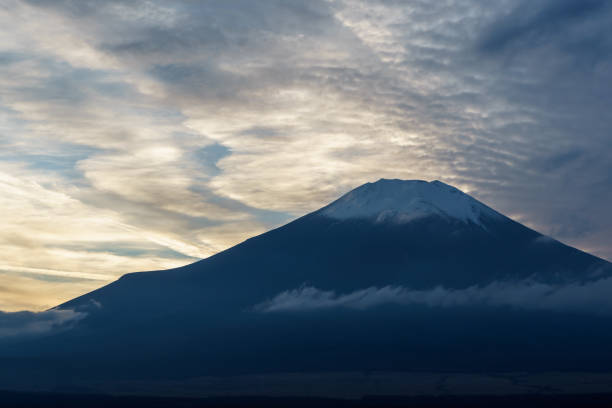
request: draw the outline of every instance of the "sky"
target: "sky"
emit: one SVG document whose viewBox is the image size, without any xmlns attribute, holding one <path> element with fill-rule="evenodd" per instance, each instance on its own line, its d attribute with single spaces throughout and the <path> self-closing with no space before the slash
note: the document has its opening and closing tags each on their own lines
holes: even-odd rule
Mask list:
<svg viewBox="0 0 612 408">
<path fill-rule="evenodd" d="M 598 256 L 612 260 L 612 28 L 612 3 L 604 0 L 410 0 L 278 0 L 184 1 L 2 0 L 0 8 L 0 311 L 41 311 L 107 283 L 128 272 L 170 268 L 194 262 L 325 205 L 358 185 L 381 178 L 440 180 L 458 188 L 529 227 Z"/>
</svg>

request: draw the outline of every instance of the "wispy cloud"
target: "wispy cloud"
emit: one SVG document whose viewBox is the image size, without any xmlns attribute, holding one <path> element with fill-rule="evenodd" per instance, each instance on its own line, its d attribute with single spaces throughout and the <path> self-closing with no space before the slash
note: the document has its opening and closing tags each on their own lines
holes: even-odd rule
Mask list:
<svg viewBox="0 0 612 408">
<path fill-rule="evenodd" d="M 283 292 L 271 299 L 255 306 L 254 311 L 267 313 L 278 312 L 295 312 L 319 310 L 335 308 L 367 309 L 386 304 L 405 305 L 423 305 L 431 307 L 494 306 L 504 306 L 522 309 L 567 311 L 612 314 L 612 300 L 609 295 L 612 290 L 612 277 L 582 284 L 554 285 L 531 281 L 509 282 L 494 282 L 484 286 L 473 286 L 463 289 L 452 289 L 441 287 L 425 290 L 414 290 L 399 286 L 371 287 L 344 294 L 338 294 L 333 291 L 327 291 L 308 286 Z"/>
<path fill-rule="evenodd" d="M 24 337 L 44 334 L 69 328 L 86 316 L 86 312 L 77 312 L 72 310 L 65 309 L 61 310 L 52 310 L 41 312 L 31 312 L 27 311 L 7 313 L 0 311 L 0 339 L 8 337 Z"/>
</svg>

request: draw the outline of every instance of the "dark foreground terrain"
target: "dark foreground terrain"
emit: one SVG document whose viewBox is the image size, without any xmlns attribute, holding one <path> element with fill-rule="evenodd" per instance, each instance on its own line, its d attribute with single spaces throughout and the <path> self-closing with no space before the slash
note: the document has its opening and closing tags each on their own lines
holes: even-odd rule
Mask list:
<svg viewBox="0 0 612 408">
<path fill-rule="evenodd" d="M 294 397 L 225 397 L 203 398 L 183 398 L 95 395 L 85 394 L 34 393 L 4 392 L 0 390 L 0 406 L 15 408 L 60 407 L 64 408 L 77 407 L 145 407 L 149 408 L 174 407 L 184 408 L 199 407 L 335 407 L 374 407 L 378 408 L 391 407 L 502 407 L 580 407 L 584 408 L 595 407 L 612 407 L 612 394 L 552 395 L 541 394 L 498 396 L 419 396 L 407 397 L 379 396 L 365 397 L 356 400 L 342 399 Z"/>
</svg>

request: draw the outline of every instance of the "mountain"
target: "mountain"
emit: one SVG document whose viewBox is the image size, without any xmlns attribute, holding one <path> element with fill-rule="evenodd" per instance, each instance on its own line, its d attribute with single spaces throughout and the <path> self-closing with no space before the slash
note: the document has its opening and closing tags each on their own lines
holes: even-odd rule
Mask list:
<svg viewBox="0 0 612 408">
<path fill-rule="evenodd" d="M 201 261 L 171 270 L 127 274 L 106 286 L 56 307 L 58 311 L 72 310 L 85 316 L 69 327 L 40 336 L 1 344 L 0 384 L 21 384 L 35 377 L 60 384 L 75 380 L 102 383 L 113 380 L 140 381 L 193 378 L 207 376 L 389 371 L 475 372 L 492 371 L 604 371 L 612 367 L 610 316 L 612 312 L 612 264 L 544 236 L 508 218 L 452 186 L 440 182 L 381 180 L 357 188 L 325 207 Z"/>
</svg>

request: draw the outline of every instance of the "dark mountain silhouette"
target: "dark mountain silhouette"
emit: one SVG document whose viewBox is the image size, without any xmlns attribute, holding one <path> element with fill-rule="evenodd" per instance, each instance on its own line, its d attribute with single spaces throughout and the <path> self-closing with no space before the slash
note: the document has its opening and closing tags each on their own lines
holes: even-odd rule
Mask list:
<svg viewBox="0 0 612 408">
<path fill-rule="evenodd" d="M 0 345 L 0 383 L 17 386 L 37 378 L 51 378 L 59 384 L 77 379 L 90 381 L 183 379 L 192 377 L 296 372 L 453 371 L 469 372 L 514 371 L 605 371 L 612 367 L 612 324 L 612 302 L 606 301 L 612 264 L 542 235 L 506 217 L 460 191 L 441 182 L 382 180 L 360 186 L 326 207 L 194 264 L 171 270 L 128 274 L 110 284 L 57 307 L 87 314 L 71 326 L 38 337 L 5 339 Z"/>
</svg>

